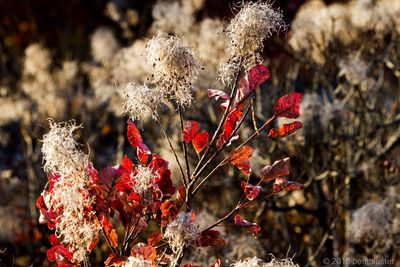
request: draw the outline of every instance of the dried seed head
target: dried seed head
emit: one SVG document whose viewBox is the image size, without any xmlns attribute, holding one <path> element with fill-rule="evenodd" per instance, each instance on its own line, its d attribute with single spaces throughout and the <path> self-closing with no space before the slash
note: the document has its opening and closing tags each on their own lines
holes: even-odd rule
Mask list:
<svg viewBox="0 0 400 267">
<path fill-rule="evenodd" d="M 254 258 L 251 258 L 239 261 L 231 265 L 233 267 L 299 267 L 299 265 L 294 263 L 293 263 L 292 259 L 283 259 L 281 260 L 274 258 L 269 262 L 267 263 L 264 261 L 256 257 L 252 257 Z"/>
<path fill-rule="evenodd" d="M 62 175 L 73 175 L 78 170 L 86 169 L 88 165 L 88 156 L 78 149 L 78 144 L 75 140 L 73 134 L 77 129 L 82 128 L 73 121 L 62 123 L 56 123 L 51 120 L 50 122 L 50 131 L 43 136 L 43 140 L 42 151 L 44 163 L 44 171 L 48 173 L 56 172 Z"/>
<path fill-rule="evenodd" d="M 275 32 L 285 31 L 286 27 L 283 21 L 283 16 L 280 10 L 274 10 L 271 4 L 259 2 L 253 3 L 250 2 L 242 5 L 242 9 L 240 11 L 232 20 L 226 30 L 229 41 L 228 46 L 228 51 L 232 57 L 240 57 L 242 58 L 247 69 L 251 68 L 255 64 L 261 60 L 260 55 L 264 47 L 263 42 Z"/>
<path fill-rule="evenodd" d="M 120 92 L 124 102 L 123 111 L 127 114 L 134 120 L 143 120 L 149 116 L 153 116 L 157 114 L 157 110 L 161 103 L 163 97 L 159 94 L 155 90 L 150 88 L 145 84 L 141 85 L 137 85 L 133 83 L 129 83 L 124 90 Z"/>
<path fill-rule="evenodd" d="M 165 232 L 164 237 L 168 242 L 173 252 L 177 254 L 182 250 L 185 244 L 189 244 L 196 240 L 200 233 L 199 226 L 194 220 L 191 213 L 180 212 L 177 216 L 174 221 L 170 223 L 167 227 Z"/>
<path fill-rule="evenodd" d="M 126 262 L 123 266 L 124 267 L 151 267 L 152 265 L 151 261 L 144 260 L 136 258 L 132 256 L 129 256 Z"/>
<path fill-rule="evenodd" d="M 42 193 L 45 201 L 46 206 L 49 210 L 56 211 L 60 214 L 56 219 L 56 234 L 63 244 L 67 245 L 74 251 L 73 260 L 77 262 L 81 262 L 87 259 L 87 255 L 94 240 L 98 238 L 100 228 L 92 210 L 93 199 L 89 192 L 89 163 L 88 156 L 78 149 L 78 143 L 74 140 L 73 135 L 74 131 L 79 128 L 73 121 L 64 123 L 56 123 L 50 120 L 50 131 L 44 137 L 42 151 L 45 163 L 44 167 L 45 171 L 53 175 L 57 174 L 58 178 L 53 181 L 52 188 Z"/>
<path fill-rule="evenodd" d="M 138 166 L 137 166 L 135 175 L 132 177 L 134 184 L 134 188 L 135 192 L 143 196 L 145 192 L 152 187 L 152 185 L 156 176 L 152 168 L 145 166 L 140 165 Z"/>
<path fill-rule="evenodd" d="M 182 107 L 189 106 L 192 101 L 191 89 L 193 80 L 197 77 L 200 66 L 197 62 L 193 53 L 183 41 L 177 37 L 172 36 L 166 37 L 159 35 L 149 41 L 146 46 L 146 50 L 148 63 L 153 69 L 154 82 L 158 91 L 171 100 L 175 101 L 177 105 Z"/>
</svg>

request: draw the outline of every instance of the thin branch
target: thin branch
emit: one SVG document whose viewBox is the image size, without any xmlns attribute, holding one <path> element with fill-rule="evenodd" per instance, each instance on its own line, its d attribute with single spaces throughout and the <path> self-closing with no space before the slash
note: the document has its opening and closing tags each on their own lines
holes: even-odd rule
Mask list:
<svg viewBox="0 0 400 267">
<path fill-rule="evenodd" d="M 197 171 L 200 167 L 216 141 L 220 131 L 222 128 L 230 112 L 231 105 L 233 104 L 240 78 L 241 70 L 240 68 L 238 72 L 236 75 L 235 81 L 231 90 L 230 98 L 229 99 L 227 108 L 226 108 L 217 128 L 211 140 L 207 146 L 205 151 L 204 153 L 197 164 L 194 170 L 191 178 L 194 179 L 196 178 L 196 173 Z"/>
<path fill-rule="evenodd" d="M 241 148 L 248 143 L 255 137 L 260 134 L 258 133 L 267 127 L 267 126 L 273 122 L 276 117 L 274 115 L 269 119 L 256 131 L 249 137 L 240 145 L 234 150 L 230 153 L 233 153 Z M 222 166 L 228 161 L 229 155 L 227 155 L 208 175 L 199 183 L 193 191 L 193 195 L 197 192 L 212 175 Z"/>
<path fill-rule="evenodd" d="M 169 137 L 158 118 L 155 118 L 156 123 L 157 122 L 161 129 L 168 142 L 171 149 L 173 153 L 177 164 L 178 164 L 182 177 L 183 182 L 186 184 L 185 175 L 181 164 L 180 163 L 179 159 L 175 150 Z"/>
<path fill-rule="evenodd" d="M 184 153 L 184 155 L 186 166 L 187 182 L 185 182 L 185 187 L 190 181 L 190 166 L 187 151 L 187 146 L 185 141 L 182 136 L 182 145 Z M 179 106 L 180 123 L 181 127 L 181 136 L 182 134 L 184 129 L 183 118 L 183 114 L 181 106 Z"/>
</svg>

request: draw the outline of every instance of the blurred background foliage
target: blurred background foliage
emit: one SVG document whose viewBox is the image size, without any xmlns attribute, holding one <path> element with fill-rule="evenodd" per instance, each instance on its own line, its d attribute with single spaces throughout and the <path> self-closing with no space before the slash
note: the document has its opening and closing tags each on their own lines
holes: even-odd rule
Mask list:
<svg viewBox="0 0 400 267">
<path fill-rule="evenodd" d="M 266 41 L 264 55 L 265 63 L 271 70 L 271 80 L 257 92 L 255 121 L 259 123 L 271 115 L 273 102 L 280 96 L 293 90 L 304 93 L 301 118 L 305 128 L 288 138 L 272 141 L 263 133 L 253 145 L 252 169 L 254 174 L 263 166 L 290 155 L 293 167 L 292 177 L 306 184 L 306 191 L 295 191 L 251 208 L 246 216 L 262 226 L 263 232 L 257 239 L 230 227 L 222 229 L 229 245 L 220 251 L 194 250 L 187 260 L 201 264 L 212 262 L 214 254 L 230 261 L 254 256 L 267 257 L 269 252 L 278 257 L 295 254 L 294 261 L 303 266 L 321 266 L 324 257 L 362 257 L 399 260 L 400 230 L 399 166 L 400 160 L 400 2 L 396 0 L 309 1 L 283 0 L 274 2 L 274 7 L 282 9 L 288 28 L 287 33 Z M 49 266 L 46 257 L 48 231 L 38 224 L 35 202 L 46 182 L 46 178 L 41 166 L 40 139 L 48 127 L 46 119 L 51 117 L 58 121 L 74 119 L 83 125 L 79 138 L 97 168 L 119 163 L 124 153 L 133 153 L 125 139 L 126 118 L 121 115 L 122 104 L 117 91 L 129 82 L 144 83 L 149 75 L 143 56 L 144 41 L 160 31 L 183 36 L 194 50 L 205 68 L 195 86 L 195 108 L 186 109 L 186 119 L 198 119 L 204 129 L 213 130 L 220 114 L 219 107 L 208 100 L 206 88 L 223 88 L 216 79 L 219 64 L 226 59 L 223 28 L 235 12 L 235 4 L 227 0 L 138 1 L 132 0 L 97 1 L 51 1 L 47 0 L 15 1 L 0 0 L 0 7 L 0 244 L 0 266 Z M 206 225 L 229 210 L 239 196 L 241 175 L 229 168 L 222 170 L 197 198 L 196 206 L 201 224 Z M 176 174 L 176 167 L 166 141 L 152 123 L 142 122 L 144 139 L 149 146 L 168 160 Z M 173 110 L 165 110 L 162 122 L 175 142 L 179 142 L 178 119 Z M 101 263 L 107 255 L 101 247 L 92 254 L 93 262 Z M 254 129 L 251 118 L 242 130 L 241 137 L 245 138 Z M 197 162 L 194 152 L 192 165 Z"/>
</svg>

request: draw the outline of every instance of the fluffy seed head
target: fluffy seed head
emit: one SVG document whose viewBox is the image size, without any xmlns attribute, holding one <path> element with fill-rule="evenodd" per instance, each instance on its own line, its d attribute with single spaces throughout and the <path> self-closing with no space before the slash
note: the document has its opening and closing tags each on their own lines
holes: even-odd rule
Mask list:
<svg viewBox="0 0 400 267">
<path fill-rule="evenodd" d="M 146 84 L 141 85 L 137 85 L 133 83 L 129 83 L 124 90 L 120 93 L 123 99 L 124 103 L 123 109 L 125 113 L 129 115 L 133 120 L 142 120 L 150 116 L 156 115 L 157 109 L 161 103 L 162 95 L 158 94 L 155 90 L 150 88 Z"/>
<path fill-rule="evenodd" d="M 79 144 L 74 140 L 74 132 L 81 127 L 73 121 L 62 123 L 55 123 L 54 121 L 50 121 L 50 131 L 43 136 L 42 152 L 44 161 L 44 171 L 49 173 L 56 172 L 62 175 L 72 175 L 79 169 L 85 169 L 88 164 L 88 156 L 78 149 Z"/>
<path fill-rule="evenodd" d="M 191 243 L 197 239 L 200 233 L 199 226 L 194 220 L 192 213 L 181 212 L 177 216 L 174 221 L 170 223 L 167 227 L 165 232 L 164 237 L 168 242 L 172 250 L 177 255 L 185 245 Z"/>
<path fill-rule="evenodd" d="M 387 201 L 383 201 L 379 202 L 369 202 L 353 212 L 350 228 L 350 239 L 351 243 L 356 244 L 364 248 L 367 255 L 381 255 L 386 253 L 393 247 L 392 225 L 394 214 L 391 204 Z"/>
<path fill-rule="evenodd" d="M 141 195 L 143 195 L 147 190 L 151 188 L 154 178 L 156 177 L 154 173 L 153 169 L 150 168 L 146 166 L 139 165 L 136 169 L 136 173 L 133 178 L 134 182 L 134 186 L 135 192 Z"/>
<path fill-rule="evenodd" d="M 189 105 L 192 101 L 191 89 L 193 80 L 197 77 L 200 66 L 199 66 L 191 49 L 180 38 L 172 36 L 166 37 L 159 35 L 149 41 L 146 46 L 146 50 L 148 63 L 153 69 L 154 82 L 158 91 L 163 95 L 176 102 L 177 105 L 184 107 Z"/>
<path fill-rule="evenodd" d="M 129 256 L 126 262 L 123 266 L 124 267 L 151 267 L 152 265 L 151 261 L 144 260 L 136 258 L 137 257 Z"/>
<path fill-rule="evenodd" d="M 98 239 L 99 229 L 100 229 L 92 209 L 93 199 L 89 192 L 89 163 L 88 156 L 78 149 L 78 143 L 74 140 L 73 135 L 74 131 L 79 128 L 73 121 L 64 123 L 56 123 L 50 120 L 50 132 L 44 135 L 42 151 L 45 163 L 44 170 L 53 176 L 57 175 L 57 179 L 53 179 L 53 184 L 49 191 L 45 190 L 42 194 L 44 198 L 46 206 L 49 210 L 55 211 L 59 214 L 56 220 L 56 235 L 62 242 L 70 247 L 74 251 L 73 260 L 77 262 L 81 262 L 87 259 L 87 255 L 94 240 Z"/>
<path fill-rule="evenodd" d="M 91 37 L 91 52 L 93 59 L 99 62 L 105 62 L 108 60 L 110 60 L 117 51 L 119 49 L 119 45 L 113 34 L 112 30 L 108 28 L 104 27 L 98 27 Z"/>
<path fill-rule="evenodd" d="M 292 259 L 283 259 L 281 260 L 274 258 L 269 262 L 267 263 L 260 259 L 256 257 L 255 257 L 244 260 L 240 261 L 239 261 L 231 265 L 233 267 L 299 267 L 299 265 L 294 263 L 293 263 Z"/>
<path fill-rule="evenodd" d="M 229 38 L 228 51 L 232 57 L 239 57 L 243 58 L 244 64 L 248 70 L 250 68 L 261 60 L 260 55 L 264 47 L 263 42 L 275 32 L 279 32 L 285 30 L 286 26 L 283 21 L 283 16 L 281 11 L 273 9 L 271 4 L 259 2 L 253 3 L 249 3 L 243 4 L 242 8 L 238 14 L 233 18 L 226 30 L 228 38 Z"/>
</svg>

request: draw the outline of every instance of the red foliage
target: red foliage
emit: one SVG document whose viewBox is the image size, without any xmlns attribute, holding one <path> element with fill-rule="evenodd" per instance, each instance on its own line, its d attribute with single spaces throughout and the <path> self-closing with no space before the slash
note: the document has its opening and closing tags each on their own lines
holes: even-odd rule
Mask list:
<svg viewBox="0 0 400 267">
<path fill-rule="evenodd" d="M 132 247 L 131 252 L 131 256 L 148 261 L 150 261 L 153 263 L 155 262 L 156 258 L 156 251 L 154 247 L 150 245 L 143 243 L 139 243 Z"/>
<path fill-rule="evenodd" d="M 299 129 L 303 127 L 302 123 L 298 121 L 294 121 L 294 122 L 288 124 L 284 124 L 278 128 L 271 129 L 269 132 L 268 138 L 269 137 L 274 138 L 278 138 L 285 137 L 293 133 Z"/>
<path fill-rule="evenodd" d="M 128 140 L 131 144 L 132 146 L 137 148 L 137 155 L 141 163 L 145 165 L 147 163 L 149 156 L 151 153 L 150 149 L 143 143 L 143 140 L 139 131 L 135 125 L 132 120 L 128 120 L 128 124 L 127 133 Z"/>
<path fill-rule="evenodd" d="M 302 94 L 298 93 L 291 93 L 280 98 L 276 103 L 274 107 L 274 115 L 277 117 L 282 117 L 291 118 L 295 119 L 299 117 L 300 113 L 300 103 L 302 98 Z"/>
<path fill-rule="evenodd" d="M 239 87 L 237 92 L 236 103 L 237 104 L 244 100 L 248 98 L 251 93 L 259 86 L 265 82 L 270 78 L 270 73 L 266 66 L 260 64 L 255 66 L 249 71 L 245 77 L 241 79 L 239 83 Z"/>
<path fill-rule="evenodd" d="M 255 223 L 250 222 L 243 219 L 241 217 L 239 214 L 237 214 L 234 219 L 235 225 L 239 227 L 249 228 L 249 231 L 254 235 L 258 234 L 259 233 L 261 229 L 260 226 Z"/>
<path fill-rule="evenodd" d="M 111 253 L 105 262 L 104 261 L 105 266 L 121 266 L 125 264 L 128 257 L 126 256 L 121 255 L 117 254 Z"/>
<path fill-rule="evenodd" d="M 233 133 L 243 114 L 243 112 L 237 109 L 233 109 L 228 115 L 223 127 L 223 130 L 217 141 L 217 145 L 216 143 L 217 148 L 219 148 L 228 141 L 228 145 L 230 145 L 232 141 L 238 139 L 238 135 L 232 136 Z"/>
<path fill-rule="evenodd" d="M 244 146 L 236 150 L 235 150 L 229 154 L 228 159 L 228 161 L 237 167 L 241 170 L 246 174 L 250 174 L 250 164 L 249 159 L 252 155 L 253 150 L 252 147 L 248 146 Z"/>
<path fill-rule="evenodd" d="M 215 230 L 206 230 L 202 232 L 201 233 L 198 239 L 196 240 L 195 245 L 198 247 L 202 247 L 213 246 L 219 248 L 221 248 L 226 245 L 226 241 L 222 238 L 220 236 L 220 232 Z"/>
<path fill-rule="evenodd" d="M 305 187 L 303 184 L 293 181 L 289 181 L 286 179 L 282 178 L 278 178 L 275 180 L 274 187 L 274 193 L 277 193 L 281 191 L 301 190 L 305 189 Z"/>
<path fill-rule="evenodd" d="M 251 201 L 253 201 L 258 196 L 262 189 L 260 186 L 256 186 L 252 185 L 249 183 L 243 181 L 241 184 L 241 186 L 245 193 L 247 199 Z"/>
<path fill-rule="evenodd" d="M 209 135 L 208 132 L 204 131 L 198 133 L 198 122 L 192 120 L 185 122 L 185 123 L 183 131 L 183 135 L 184 141 L 189 144 L 192 140 L 192 144 L 198 155 L 205 147 L 206 147 L 209 139 Z"/>
<path fill-rule="evenodd" d="M 274 162 L 273 165 L 266 166 L 260 170 L 260 177 L 263 181 L 268 182 L 273 180 L 279 177 L 286 176 L 288 176 L 290 172 L 290 158 L 285 158 Z"/>
</svg>

